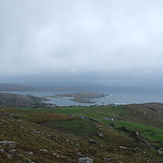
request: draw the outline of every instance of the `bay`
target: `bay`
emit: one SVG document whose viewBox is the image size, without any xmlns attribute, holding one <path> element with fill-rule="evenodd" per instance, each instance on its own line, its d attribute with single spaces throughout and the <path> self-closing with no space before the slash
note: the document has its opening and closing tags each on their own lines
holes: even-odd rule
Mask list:
<svg viewBox="0 0 163 163">
<path fill-rule="evenodd" d="M 47 97 L 49 101 L 46 102 L 51 103 L 58 105 L 59 106 L 83 106 L 100 105 L 104 105 L 117 104 L 115 105 L 122 104 L 133 104 L 155 102 L 163 103 L 163 88 L 155 88 L 135 87 L 125 87 L 97 86 L 91 87 L 83 87 L 82 89 L 76 90 L 65 90 L 57 91 L 59 90 L 37 91 L 16 91 L 8 92 L 6 93 L 11 93 L 25 95 L 31 95 L 41 97 Z M 71 100 L 74 97 L 67 97 L 53 98 L 48 96 L 53 96 L 59 94 L 67 94 L 80 93 L 82 92 L 94 92 L 98 93 L 105 94 L 105 97 L 90 99 L 95 103 L 83 103 L 75 102 Z"/>
</svg>

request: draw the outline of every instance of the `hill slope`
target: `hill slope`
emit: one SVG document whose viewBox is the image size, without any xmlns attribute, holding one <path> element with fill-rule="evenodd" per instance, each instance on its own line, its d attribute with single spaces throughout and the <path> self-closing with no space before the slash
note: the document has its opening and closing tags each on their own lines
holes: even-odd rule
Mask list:
<svg viewBox="0 0 163 163">
<path fill-rule="evenodd" d="M 132 135 L 119 128 L 117 123 L 122 121 L 111 121 L 107 120 L 101 121 L 95 120 L 95 116 L 97 118 L 106 115 L 107 111 L 105 110 L 113 109 L 109 112 L 116 117 L 125 113 L 127 105 L 124 109 L 120 107 L 100 106 L 98 107 L 83 107 L 53 108 L 45 109 L 23 108 L 21 112 L 19 107 L 18 110 L 4 109 L 0 109 L 0 128 L 1 132 L 0 137 L 0 162 L 5 163 L 33 162 L 37 163 L 77 163 L 84 159 L 90 162 L 93 160 L 94 163 L 117 162 L 135 163 L 139 162 L 143 163 L 148 162 L 155 162 L 159 163 L 163 162 L 163 158 L 158 155 L 158 149 L 162 150 L 161 148 L 163 147 L 161 142 L 153 142 L 146 139 L 139 140 Z M 72 109 L 80 117 L 76 117 L 53 113 L 51 112 L 62 112 L 72 113 Z M 91 115 L 92 118 L 81 117 L 82 114 L 87 116 Z M 155 146 L 149 145 L 154 143 Z M 144 140 L 148 140 L 147 144 Z M 114 126 L 109 124 L 114 123 Z M 98 114 L 96 115 L 97 110 Z"/>
</svg>

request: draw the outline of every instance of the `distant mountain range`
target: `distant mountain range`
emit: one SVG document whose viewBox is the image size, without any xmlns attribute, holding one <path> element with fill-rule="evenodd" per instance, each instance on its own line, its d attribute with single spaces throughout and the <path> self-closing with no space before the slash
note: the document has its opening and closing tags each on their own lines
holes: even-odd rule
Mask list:
<svg viewBox="0 0 163 163">
<path fill-rule="evenodd" d="M 0 83 L 0 91 L 31 91 L 38 90 L 38 88 L 35 88 L 31 86 L 24 85 L 14 84 L 10 84 Z"/>
<path fill-rule="evenodd" d="M 0 83 L 0 91 L 68 91 L 72 90 L 77 91 L 83 91 L 86 89 L 81 87 L 75 86 L 57 86 L 51 87 L 53 86 L 49 87 L 48 86 L 42 87 L 36 87 L 25 85 L 16 84 L 12 84 Z"/>
</svg>

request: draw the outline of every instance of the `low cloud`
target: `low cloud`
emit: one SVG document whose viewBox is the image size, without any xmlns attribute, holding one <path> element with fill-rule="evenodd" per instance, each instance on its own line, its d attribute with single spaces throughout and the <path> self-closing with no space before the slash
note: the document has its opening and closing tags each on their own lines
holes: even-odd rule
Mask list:
<svg viewBox="0 0 163 163">
<path fill-rule="evenodd" d="M 39 79 L 43 78 L 47 75 L 52 81 L 86 82 L 103 83 L 125 83 L 133 81 L 138 81 L 144 83 L 150 80 L 157 84 L 156 79 L 160 84 L 162 80 L 163 68 L 162 64 L 163 60 L 163 50 L 162 46 L 163 28 L 162 18 L 163 12 L 161 7 L 163 2 L 161 0 L 155 1 L 150 0 L 140 1 L 131 1 L 127 0 L 123 1 L 117 0 L 113 2 L 105 0 L 100 1 L 76 1 L 72 0 L 68 1 L 64 0 L 59 1 L 55 0 L 44 1 L 42 0 L 33 0 L 24 1 L 20 0 L 12 1 L 1 0 L 0 5 L 0 18 L 1 22 L 0 33 L 0 72 L 1 78 L 4 77 L 4 81 L 8 81 L 7 75 L 13 82 L 22 76 L 34 76 Z"/>
</svg>

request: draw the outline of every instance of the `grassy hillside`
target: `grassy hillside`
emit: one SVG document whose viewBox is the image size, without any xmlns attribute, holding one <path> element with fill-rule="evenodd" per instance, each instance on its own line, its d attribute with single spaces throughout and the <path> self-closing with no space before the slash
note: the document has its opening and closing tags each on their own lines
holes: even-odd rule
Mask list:
<svg viewBox="0 0 163 163">
<path fill-rule="evenodd" d="M 81 157 L 83 158 L 88 157 L 93 160 L 94 163 L 117 162 L 135 163 L 139 162 L 143 163 L 148 162 L 154 162 L 161 163 L 163 160 L 161 153 L 159 154 L 158 150 L 163 148 L 163 144 L 162 113 L 162 109 L 160 104 L 146 104 L 142 105 L 110 106 L 75 107 L 49 108 L 30 108 L 0 109 L 0 162 L 5 163 L 33 162 L 38 163 L 77 163 Z M 16 142 L 16 147 L 1 143 L 3 140 Z"/>
</svg>

